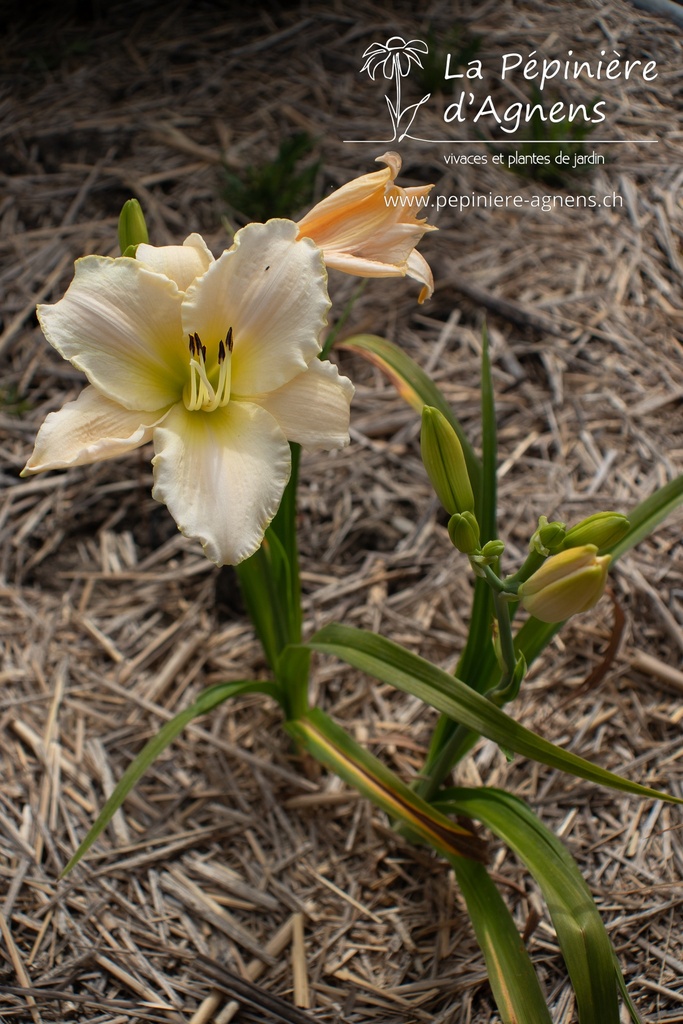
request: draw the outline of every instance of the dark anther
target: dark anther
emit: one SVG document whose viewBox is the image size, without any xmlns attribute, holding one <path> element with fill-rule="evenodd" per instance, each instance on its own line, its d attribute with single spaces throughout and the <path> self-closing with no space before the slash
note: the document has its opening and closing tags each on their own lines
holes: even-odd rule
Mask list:
<svg viewBox="0 0 683 1024">
<path fill-rule="evenodd" d="M 191 356 L 194 357 L 196 352 L 195 348 L 195 344 L 193 336 L 190 333 L 189 338 L 189 348 Z"/>
<path fill-rule="evenodd" d="M 225 359 L 226 355 L 226 351 L 225 346 L 223 341 L 221 340 L 218 347 L 218 363 L 221 364 Z"/>
<path fill-rule="evenodd" d="M 206 361 L 206 353 L 207 351 L 206 346 L 202 345 L 201 341 L 197 332 L 194 332 L 194 340 L 198 356 L 200 353 L 204 362 Z"/>
<path fill-rule="evenodd" d="M 231 326 L 228 330 L 226 338 L 226 345 L 228 352 L 232 353 L 233 349 L 233 330 Z"/>
</svg>

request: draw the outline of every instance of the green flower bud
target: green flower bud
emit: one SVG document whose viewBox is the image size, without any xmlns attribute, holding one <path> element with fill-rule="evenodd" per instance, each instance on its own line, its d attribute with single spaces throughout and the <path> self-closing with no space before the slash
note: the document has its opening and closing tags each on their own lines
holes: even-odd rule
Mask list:
<svg viewBox="0 0 683 1024">
<path fill-rule="evenodd" d="M 455 431 L 443 414 L 433 407 L 425 406 L 422 412 L 421 455 L 429 478 L 442 505 L 450 515 L 474 511 L 474 499 L 462 447 Z"/>
<path fill-rule="evenodd" d="M 122 255 L 134 255 L 134 249 L 141 243 L 147 243 L 149 239 L 145 218 L 139 201 L 133 198 L 124 203 L 119 219 L 118 230 L 119 245 Z"/>
<path fill-rule="evenodd" d="M 529 543 L 529 550 L 545 556 L 547 556 L 560 548 L 564 539 L 566 524 L 559 521 L 548 522 L 547 517 L 541 516 L 539 519 L 538 528 L 532 536 Z"/>
<path fill-rule="evenodd" d="M 518 596 L 526 610 L 541 621 L 548 623 L 560 622 L 572 615 L 588 610 L 595 605 L 604 591 L 610 560 L 610 555 L 598 557 L 596 545 L 589 544 L 579 547 L 574 547 L 553 555 L 527 580 L 519 585 Z"/>
<path fill-rule="evenodd" d="M 500 557 L 503 553 L 505 549 L 505 545 L 503 541 L 498 539 L 492 539 L 486 543 L 482 549 L 482 554 L 487 560 L 491 561 Z"/>
<path fill-rule="evenodd" d="M 467 511 L 463 513 L 455 513 L 448 522 L 448 530 L 451 541 L 457 550 L 465 554 L 473 552 L 478 548 L 480 532 L 477 520 L 472 512 Z"/>
<path fill-rule="evenodd" d="M 598 550 L 611 547 L 624 537 L 630 526 L 629 521 L 626 516 L 616 512 L 608 511 L 591 515 L 574 526 L 567 532 L 562 545 L 562 549 L 591 544 L 595 545 Z"/>
<path fill-rule="evenodd" d="M 481 576 L 486 575 L 480 567 L 491 565 L 504 553 L 505 546 L 502 540 L 495 539 L 487 542 L 479 552 L 470 555 L 470 562 L 472 567 L 477 574 Z"/>
</svg>

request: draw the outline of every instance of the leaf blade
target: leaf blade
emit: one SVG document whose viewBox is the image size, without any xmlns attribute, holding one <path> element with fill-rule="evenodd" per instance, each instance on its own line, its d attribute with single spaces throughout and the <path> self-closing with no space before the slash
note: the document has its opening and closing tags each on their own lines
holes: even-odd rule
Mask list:
<svg viewBox="0 0 683 1024">
<path fill-rule="evenodd" d="M 481 500 L 482 472 L 481 462 L 476 454 L 452 408 L 439 388 L 414 360 L 395 344 L 377 335 L 359 334 L 338 343 L 337 347 L 357 353 L 375 365 L 387 375 L 401 396 L 420 414 L 425 405 L 437 408 L 446 418 L 455 430 L 463 450 L 470 480 L 475 496 L 475 502 L 478 514 Z"/>
<path fill-rule="evenodd" d="M 305 715 L 285 723 L 285 730 L 306 750 L 392 817 L 403 822 L 417 835 L 444 855 L 460 859 L 464 857 L 484 858 L 486 851 L 483 841 L 468 830 L 455 824 L 420 798 L 378 759 L 354 740 L 324 712 L 317 708 L 312 708 Z"/>
<path fill-rule="evenodd" d="M 618 981 L 620 972 L 613 947 L 589 889 L 576 863 L 560 840 L 545 826 L 524 801 L 504 791 L 485 787 L 474 789 L 458 787 L 444 791 L 437 805 L 447 812 L 467 815 L 480 821 L 506 843 L 526 866 L 539 885 L 549 910 L 575 992 L 580 1024 L 619 1024 Z"/>
<path fill-rule="evenodd" d="M 455 871 L 458 884 L 464 896 L 477 939 L 484 955 L 489 980 L 503 1024 L 551 1024 L 551 1017 L 530 958 L 518 932 L 510 912 L 484 866 L 468 860 L 453 859 L 451 863 Z"/>
<path fill-rule="evenodd" d="M 370 632 L 345 626 L 332 625 L 323 628 L 308 642 L 311 649 L 335 656 L 355 667 L 423 700 L 430 705 L 502 746 L 522 755 L 596 783 L 635 795 L 682 804 L 683 799 L 629 781 L 547 741 L 524 727 L 462 681 L 395 643 Z"/>
<path fill-rule="evenodd" d="M 87 852 L 102 832 L 125 799 L 147 769 L 182 730 L 195 718 L 206 713 L 230 697 L 243 693 L 262 692 L 279 700 L 279 691 L 275 684 L 262 681 L 237 681 L 230 683 L 218 684 L 202 692 L 193 705 L 185 709 L 164 724 L 160 730 L 142 749 L 130 764 L 117 784 L 85 838 L 67 864 L 59 877 L 63 877 L 71 871 Z"/>
</svg>

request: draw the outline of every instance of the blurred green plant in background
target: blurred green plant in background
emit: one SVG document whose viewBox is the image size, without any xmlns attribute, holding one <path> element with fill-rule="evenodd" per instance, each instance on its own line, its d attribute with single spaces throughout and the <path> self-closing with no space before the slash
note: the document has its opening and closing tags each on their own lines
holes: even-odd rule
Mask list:
<svg viewBox="0 0 683 1024">
<path fill-rule="evenodd" d="M 298 132 L 283 140 L 279 147 L 277 155 L 273 160 L 247 166 L 240 175 L 226 169 L 222 195 L 233 213 L 239 214 L 243 219 L 263 222 L 271 218 L 291 217 L 292 213 L 310 204 L 313 199 L 315 182 L 320 166 L 320 160 L 303 163 L 313 152 L 315 141 L 307 132 Z"/>
</svg>

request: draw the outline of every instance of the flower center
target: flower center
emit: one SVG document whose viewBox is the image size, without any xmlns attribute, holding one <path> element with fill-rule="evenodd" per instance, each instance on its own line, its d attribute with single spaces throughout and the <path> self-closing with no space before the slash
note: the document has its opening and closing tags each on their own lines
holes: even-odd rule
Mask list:
<svg viewBox="0 0 683 1024">
<path fill-rule="evenodd" d="M 217 361 L 209 373 L 206 368 L 207 348 L 202 343 L 197 333 L 189 335 L 190 369 L 190 378 L 183 390 L 183 402 L 189 411 L 202 411 L 209 412 L 228 404 L 230 399 L 231 379 L 231 356 L 233 348 L 233 332 L 230 326 L 225 341 L 220 340 L 218 344 Z"/>
</svg>

